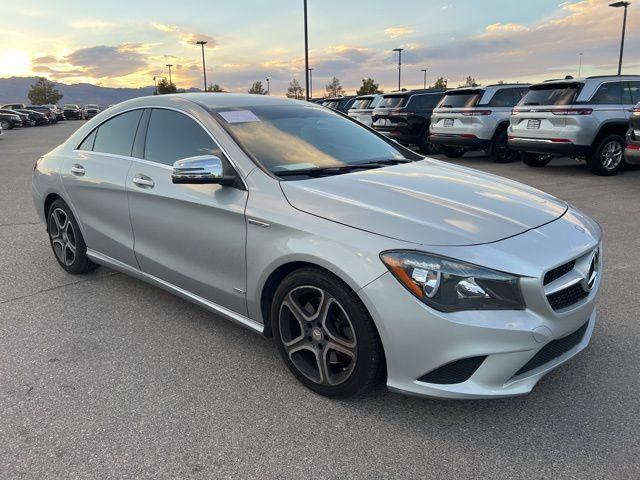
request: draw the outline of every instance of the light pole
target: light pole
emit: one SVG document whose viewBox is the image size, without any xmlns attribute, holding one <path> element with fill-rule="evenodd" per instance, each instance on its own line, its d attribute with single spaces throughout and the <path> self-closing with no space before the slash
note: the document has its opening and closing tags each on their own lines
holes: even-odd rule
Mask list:
<svg viewBox="0 0 640 480">
<path fill-rule="evenodd" d="M 579 53 L 579 65 L 578 74 L 578 78 L 580 78 L 581 74 L 581 69 L 582 63 L 583 53 Z"/>
<path fill-rule="evenodd" d="M 157 77 L 155 76 L 153 76 L 154 84 L 154 95 L 158 95 L 157 84 Z"/>
<path fill-rule="evenodd" d="M 398 91 L 402 90 L 401 89 L 401 52 L 405 49 L 401 48 L 396 48 L 392 50 L 395 52 L 397 51 L 399 55 L 398 60 Z"/>
<path fill-rule="evenodd" d="M 308 33 L 307 10 L 307 0 L 304 0 L 304 31 L 305 53 L 305 94 L 307 102 L 310 98 L 309 94 L 310 90 L 310 71 L 309 66 L 308 43 Z"/>
<path fill-rule="evenodd" d="M 308 70 L 309 74 L 309 93 L 307 96 L 307 100 L 313 99 L 313 94 L 312 96 L 313 89 L 312 78 L 312 74 L 313 68 L 309 68 Z"/>
<path fill-rule="evenodd" d="M 623 55 L 624 45 L 626 26 L 627 13 L 627 9 L 631 2 L 627 1 L 619 1 L 609 4 L 610 7 L 619 8 L 624 7 L 623 23 L 621 40 L 619 60 L 618 69 L 618 75 L 621 75 Z"/>
<path fill-rule="evenodd" d="M 204 86 L 204 90 L 206 93 L 207 89 L 206 72 L 205 60 L 204 47 L 207 43 L 207 41 L 197 41 L 196 43 L 197 45 L 201 45 L 202 49 L 202 58 L 203 68 Z"/>
<path fill-rule="evenodd" d="M 427 73 L 427 69 L 423 69 L 421 70 L 424 74 L 424 80 L 423 84 L 424 84 L 423 88 L 426 89 L 426 81 Z"/>
<path fill-rule="evenodd" d="M 172 68 L 173 64 L 167 64 L 166 66 L 168 67 L 169 71 L 169 75 L 170 85 L 172 85 L 171 66 Z"/>
<path fill-rule="evenodd" d="M 271 77 L 269 76 L 266 77 L 267 85 L 267 95 L 270 96 L 270 83 Z"/>
</svg>

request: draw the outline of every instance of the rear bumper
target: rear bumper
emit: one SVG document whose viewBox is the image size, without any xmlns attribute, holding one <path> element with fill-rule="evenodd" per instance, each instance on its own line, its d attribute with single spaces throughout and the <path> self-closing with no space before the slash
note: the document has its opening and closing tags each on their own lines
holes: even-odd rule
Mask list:
<svg viewBox="0 0 640 480">
<path fill-rule="evenodd" d="M 415 145 L 419 144 L 421 139 L 420 135 L 414 135 L 409 132 L 405 129 L 386 128 L 376 127 L 374 126 L 373 128 L 380 133 L 404 145 Z"/>
<path fill-rule="evenodd" d="M 625 161 L 630 164 L 640 164 L 640 138 L 634 138 L 634 137 L 631 131 L 629 131 L 626 138 Z"/>
<path fill-rule="evenodd" d="M 532 138 L 513 136 L 510 135 L 508 141 L 509 148 L 513 150 L 520 151 L 543 154 L 547 154 L 559 156 L 571 156 L 582 157 L 588 155 L 589 147 L 575 144 L 570 142 L 562 142 L 554 141 L 550 139 Z"/>
<path fill-rule="evenodd" d="M 456 147 L 462 147 L 472 149 L 485 150 L 490 147 L 490 140 L 481 139 L 475 136 L 465 136 L 462 134 L 448 134 L 430 133 L 430 142 L 435 144 Z"/>
</svg>

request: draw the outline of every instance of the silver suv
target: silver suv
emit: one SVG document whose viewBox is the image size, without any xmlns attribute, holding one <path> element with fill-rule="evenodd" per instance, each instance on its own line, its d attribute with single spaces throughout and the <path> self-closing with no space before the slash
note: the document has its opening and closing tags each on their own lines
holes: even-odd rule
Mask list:
<svg viewBox="0 0 640 480">
<path fill-rule="evenodd" d="M 511 162 L 517 158 L 518 154 L 507 147 L 507 130 L 512 109 L 528 90 L 529 84 L 497 84 L 480 87 L 464 87 L 448 91 L 435 109 L 431 118 L 430 137 L 432 143 L 441 145 L 443 153 L 450 158 L 458 158 L 470 150 L 483 150 L 490 154 L 495 162 L 502 163 Z"/>
<path fill-rule="evenodd" d="M 581 79 L 566 78 L 533 85 L 512 113 L 509 130 L 509 148 L 521 151 L 522 160 L 529 166 L 542 167 L 548 164 L 553 157 L 562 156 L 585 159 L 591 172 L 597 175 L 614 175 L 624 164 L 625 136 L 633 107 L 640 99 L 640 76 L 626 75 L 622 76 L 600 76 Z"/>
</svg>

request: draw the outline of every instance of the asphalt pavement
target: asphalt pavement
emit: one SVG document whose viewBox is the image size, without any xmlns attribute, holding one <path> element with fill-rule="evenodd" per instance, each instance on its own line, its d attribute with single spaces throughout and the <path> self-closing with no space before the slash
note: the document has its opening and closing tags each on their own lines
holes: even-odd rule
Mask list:
<svg viewBox="0 0 640 480">
<path fill-rule="evenodd" d="M 405 479 L 478 478 L 503 479 L 636 479 L 640 477 L 640 331 L 638 293 L 635 289 L 640 276 L 640 169 L 630 170 L 609 178 L 594 177 L 577 160 L 559 160 L 540 170 L 519 163 L 500 165 L 476 154 L 454 162 L 501 175 L 538 187 L 568 201 L 595 218 L 604 228 L 605 265 L 598 320 L 590 347 L 547 377 L 528 396 L 492 401 L 439 401 L 408 397 L 378 389 L 360 400 L 336 401 L 317 396 L 297 383 L 282 364 L 272 342 L 154 287 L 104 268 L 85 276 L 67 275 L 56 263 L 30 197 L 30 179 L 35 159 L 66 139 L 82 122 L 70 120 L 57 125 L 8 131 L 0 139 L 0 479 L 257 478 Z"/>
</svg>

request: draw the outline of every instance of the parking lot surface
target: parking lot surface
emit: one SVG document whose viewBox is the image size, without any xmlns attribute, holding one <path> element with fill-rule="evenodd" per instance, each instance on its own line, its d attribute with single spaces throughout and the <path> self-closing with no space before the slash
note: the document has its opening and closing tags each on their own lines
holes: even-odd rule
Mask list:
<svg viewBox="0 0 640 480">
<path fill-rule="evenodd" d="M 0 449 L 0 478 L 54 479 L 91 478 L 109 479 L 148 478 L 404 478 L 505 478 L 635 479 L 640 477 L 640 328 L 637 284 L 640 277 L 640 170 L 634 169 L 608 179 L 591 175 L 582 163 L 566 159 L 540 170 L 518 163 L 499 165 L 477 154 L 454 161 L 533 185 L 568 201 L 595 218 L 604 228 L 605 271 L 598 320 L 590 347 L 567 364 L 545 377 L 529 396 L 489 401 L 439 401 L 400 396 L 381 388 L 360 400 L 336 401 L 317 396 L 295 381 L 279 358 L 272 341 L 252 333 L 161 290 L 104 268 L 85 276 L 69 276 L 56 263 L 30 198 L 30 177 L 36 158 L 63 141 L 82 122 L 68 121 L 54 126 L 8 131 L 0 139 Z"/>
</svg>

